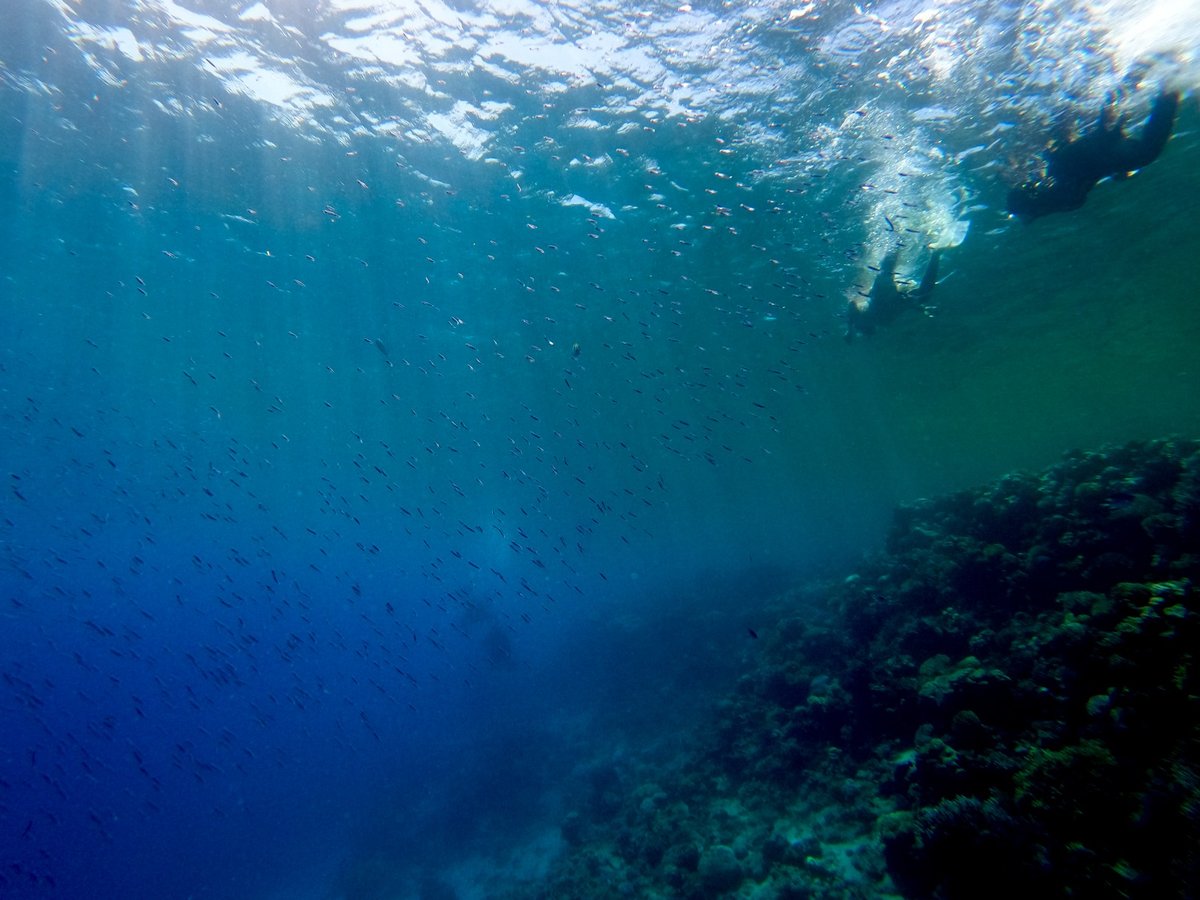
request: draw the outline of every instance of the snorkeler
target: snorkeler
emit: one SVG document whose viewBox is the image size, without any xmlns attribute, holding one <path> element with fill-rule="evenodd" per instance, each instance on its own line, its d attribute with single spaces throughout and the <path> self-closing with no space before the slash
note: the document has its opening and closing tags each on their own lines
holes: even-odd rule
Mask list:
<svg viewBox="0 0 1200 900">
<path fill-rule="evenodd" d="M 1118 118 L 1111 102 L 1105 104 L 1095 127 L 1075 139 L 1060 145 L 1052 145 L 1046 153 L 1044 174 L 1012 189 L 1007 198 L 1007 211 L 1026 222 L 1047 214 L 1078 209 L 1083 205 L 1091 188 L 1105 177 L 1122 178 L 1155 160 L 1161 153 L 1173 130 L 1180 99 L 1178 91 L 1160 93 L 1154 101 L 1148 120 L 1137 138 L 1126 136 L 1123 118 Z"/>
<path fill-rule="evenodd" d="M 852 299 L 848 302 L 846 340 L 851 341 L 857 334 L 868 335 L 874 332 L 877 326 L 889 324 L 906 311 L 912 309 L 924 310 L 936 284 L 941 249 L 933 250 L 919 285 L 902 291 L 896 284 L 895 271 L 898 260 L 898 251 L 894 250 L 885 256 L 865 301 Z"/>
</svg>

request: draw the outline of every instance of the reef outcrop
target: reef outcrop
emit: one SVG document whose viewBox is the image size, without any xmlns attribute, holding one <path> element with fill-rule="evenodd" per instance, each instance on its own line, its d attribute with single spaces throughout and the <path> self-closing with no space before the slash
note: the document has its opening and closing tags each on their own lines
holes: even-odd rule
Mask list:
<svg viewBox="0 0 1200 900">
<path fill-rule="evenodd" d="M 1184 898 L 1200 885 L 1200 609 L 1200 442 L 1160 440 L 1071 454 L 1042 474 L 1010 474 L 984 487 L 901 507 L 884 549 L 839 584 L 806 588 L 777 599 L 774 625 L 760 629 L 760 660 L 718 707 L 709 729 L 669 765 L 607 770 L 563 826 L 566 850 L 537 897 L 933 898 L 947 900 L 1013 897 Z"/>
</svg>

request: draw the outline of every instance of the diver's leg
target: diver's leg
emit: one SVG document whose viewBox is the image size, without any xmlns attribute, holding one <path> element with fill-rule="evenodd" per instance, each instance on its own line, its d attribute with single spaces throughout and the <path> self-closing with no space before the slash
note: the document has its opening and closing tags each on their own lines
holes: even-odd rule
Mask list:
<svg viewBox="0 0 1200 900">
<path fill-rule="evenodd" d="M 920 303 L 926 302 L 932 293 L 937 282 L 941 249 L 934 249 L 920 283 L 915 291 L 915 299 Z"/>
</svg>

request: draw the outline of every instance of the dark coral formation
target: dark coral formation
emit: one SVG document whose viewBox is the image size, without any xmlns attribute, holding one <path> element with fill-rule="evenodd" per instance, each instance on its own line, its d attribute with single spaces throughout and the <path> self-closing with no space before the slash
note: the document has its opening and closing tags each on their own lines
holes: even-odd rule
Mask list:
<svg viewBox="0 0 1200 900">
<path fill-rule="evenodd" d="M 1200 880 L 1200 690 L 1194 656 L 1200 649 L 1200 614 L 1194 582 L 1200 573 L 1200 443 L 1170 439 L 1069 456 L 1042 475 L 1012 474 L 989 486 L 900 509 L 885 551 L 840 585 L 781 600 L 778 624 L 762 633 L 762 660 L 720 707 L 712 731 L 698 737 L 696 750 L 655 771 L 616 766 L 594 778 L 594 789 L 563 826 L 568 848 L 541 897 L 954 898 L 1048 897 L 1165 898 L 1192 896 Z"/>
</svg>

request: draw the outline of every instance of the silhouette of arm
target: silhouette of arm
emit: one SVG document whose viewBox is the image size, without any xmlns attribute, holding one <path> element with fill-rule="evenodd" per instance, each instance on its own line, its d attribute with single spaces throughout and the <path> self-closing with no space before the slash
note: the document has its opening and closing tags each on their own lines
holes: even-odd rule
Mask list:
<svg viewBox="0 0 1200 900">
<path fill-rule="evenodd" d="M 1115 158 L 1116 168 L 1111 174 L 1128 172 L 1145 166 L 1154 161 L 1162 152 L 1174 128 L 1180 99 L 1178 91 L 1160 94 L 1154 101 L 1150 115 L 1138 138 L 1123 138 Z"/>
</svg>

